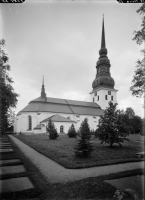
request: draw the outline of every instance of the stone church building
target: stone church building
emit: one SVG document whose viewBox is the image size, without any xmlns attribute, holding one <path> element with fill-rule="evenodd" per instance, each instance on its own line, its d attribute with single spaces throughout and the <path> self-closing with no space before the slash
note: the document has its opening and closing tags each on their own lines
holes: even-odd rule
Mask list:
<svg viewBox="0 0 145 200">
<path fill-rule="evenodd" d="M 73 123 L 77 131 L 78 130 L 83 120 L 87 118 L 91 130 L 96 130 L 99 120 L 100 116 L 103 115 L 103 110 L 108 106 L 108 102 L 111 101 L 116 104 L 117 100 L 117 91 L 114 87 L 115 83 L 113 78 L 111 77 L 110 70 L 111 65 L 109 60 L 107 56 L 107 51 L 105 42 L 105 38 L 104 19 L 103 20 L 102 27 L 102 31 L 101 48 L 99 51 L 100 56 L 96 64 L 96 76 L 92 84 L 92 90 L 90 93 L 90 102 L 72 100 L 47 97 L 45 92 L 44 79 L 43 80 L 41 92 L 41 96 L 29 102 L 29 104 L 18 113 L 15 119 L 14 126 L 14 133 L 33 134 L 46 134 L 46 127 L 49 119 L 51 119 L 57 129 L 59 134 L 65 133 L 67 134 L 69 128 Z"/>
</svg>

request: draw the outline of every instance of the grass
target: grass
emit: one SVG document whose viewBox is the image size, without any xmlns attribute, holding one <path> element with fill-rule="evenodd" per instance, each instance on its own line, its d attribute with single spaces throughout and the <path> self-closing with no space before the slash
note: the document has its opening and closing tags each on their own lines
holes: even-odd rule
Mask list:
<svg viewBox="0 0 145 200">
<path fill-rule="evenodd" d="M 139 170 L 125 171 L 120 173 L 97 177 L 98 178 L 88 178 L 83 180 L 71 182 L 72 183 L 64 183 L 52 184 L 47 181 L 42 175 L 39 171 L 36 166 L 31 163 L 31 162 L 15 144 L 10 138 L 10 140 L 12 145 L 15 153 L 17 154 L 16 157 L 22 160 L 27 171 L 27 174 L 33 183 L 35 187 L 35 192 L 31 193 L 28 191 L 16 193 L 6 194 L 8 195 L 1 199 L 22 200 L 55 200 L 83 200 L 87 199 L 98 200 L 115 200 L 113 196 L 116 190 L 116 188 L 109 184 L 104 182 L 104 180 L 119 178 L 123 177 L 128 176 L 143 174 L 143 170 L 137 169 Z"/>
<path fill-rule="evenodd" d="M 59 138 L 55 140 L 49 140 L 49 137 L 45 135 L 21 135 L 19 136 L 14 136 L 17 138 L 34 149 L 48 157 L 60 164 L 66 168 L 72 169 L 79 168 L 84 168 L 102 165 L 114 164 L 117 163 L 137 161 L 141 160 L 141 158 L 138 158 L 134 155 L 138 152 L 143 151 L 143 146 L 139 144 L 141 143 L 129 142 L 125 142 L 121 148 L 119 145 L 114 145 L 113 149 L 112 147 L 111 149 L 109 145 L 102 144 L 96 139 L 95 140 L 91 140 L 92 145 L 93 143 L 94 150 L 92 154 L 89 158 L 83 158 L 81 159 L 76 157 L 74 153 L 74 146 L 75 146 L 77 142 L 75 138 L 70 138 L 66 135 L 59 136 Z"/>
</svg>

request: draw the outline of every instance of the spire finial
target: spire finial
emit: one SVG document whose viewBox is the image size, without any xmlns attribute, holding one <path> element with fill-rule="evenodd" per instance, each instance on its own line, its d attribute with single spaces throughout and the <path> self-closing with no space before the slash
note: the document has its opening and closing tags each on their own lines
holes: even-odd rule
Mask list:
<svg viewBox="0 0 145 200">
<path fill-rule="evenodd" d="M 43 75 L 42 82 L 42 86 L 44 86 L 44 77 Z"/>
<path fill-rule="evenodd" d="M 42 98 L 46 98 L 46 96 L 44 84 L 44 75 L 42 79 L 42 83 L 41 96 Z"/>
<path fill-rule="evenodd" d="M 101 48 L 106 48 L 105 41 L 105 35 L 104 22 L 104 15 L 103 13 L 103 17 L 102 28 L 102 37 L 101 44 Z"/>
</svg>

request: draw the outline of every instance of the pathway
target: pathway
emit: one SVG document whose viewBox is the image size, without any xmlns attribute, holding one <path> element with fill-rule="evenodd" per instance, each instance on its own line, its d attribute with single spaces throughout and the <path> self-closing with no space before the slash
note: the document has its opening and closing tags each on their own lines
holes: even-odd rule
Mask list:
<svg viewBox="0 0 145 200">
<path fill-rule="evenodd" d="M 16 138 L 11 135 L 9 136 L 21 150 L 31 161 L 40 171 L 45 177 L 48 181 L 54 183 L 63 182 L 74 181 L 84 179 L 90 177 L 95 177 L 103 175 L 107 175 L 109 174 L 121 172 L 123 171 L 136 169 L 140 168 L 144 168 L 144 161 L 138 162 L 127 163 L 121 164 L 117 164 L 105 166 L 101 166 L 88 168 L 82 169 L 67 169 L 52 160 L 36 151 Z"/>
</svg>

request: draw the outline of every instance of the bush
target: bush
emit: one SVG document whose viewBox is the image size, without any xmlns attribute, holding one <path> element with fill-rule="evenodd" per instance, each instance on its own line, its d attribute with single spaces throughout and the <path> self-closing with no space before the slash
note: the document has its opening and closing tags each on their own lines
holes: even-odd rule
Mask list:
<svg viewBox="0 0 145 200">
<path fill-rule="evenodd" d="M 46 129 L 49 134 L 49 139 L 57 139 L 57 137 L 59 137 L 58 133 L 57 132 L 57 128 L 56 130 L 55 126 L 51 120 L 52 119 L 49 119 L 48 126 L 47 125 Z"/>
<path fill-rule="evenodd" d="M 90 143 L 91 134 L 89 125 L 88 124 L 87 119 L 83 119 L 85 120 L 83 121 L 79 130 L 79 136 L 80 140 L 79 138 L 77 145 L 74 147 L 75 151 L 75 155 L 78 157 L 87 157 L 91 154 L 93 149 L 91 144 Z"/>
<path fill-rule="evenodd" d="M 73 138 L 75 138 L 77 133 L 73 124 L 72 124 L 68 131 L 68 137 Z"/>
</svg>

